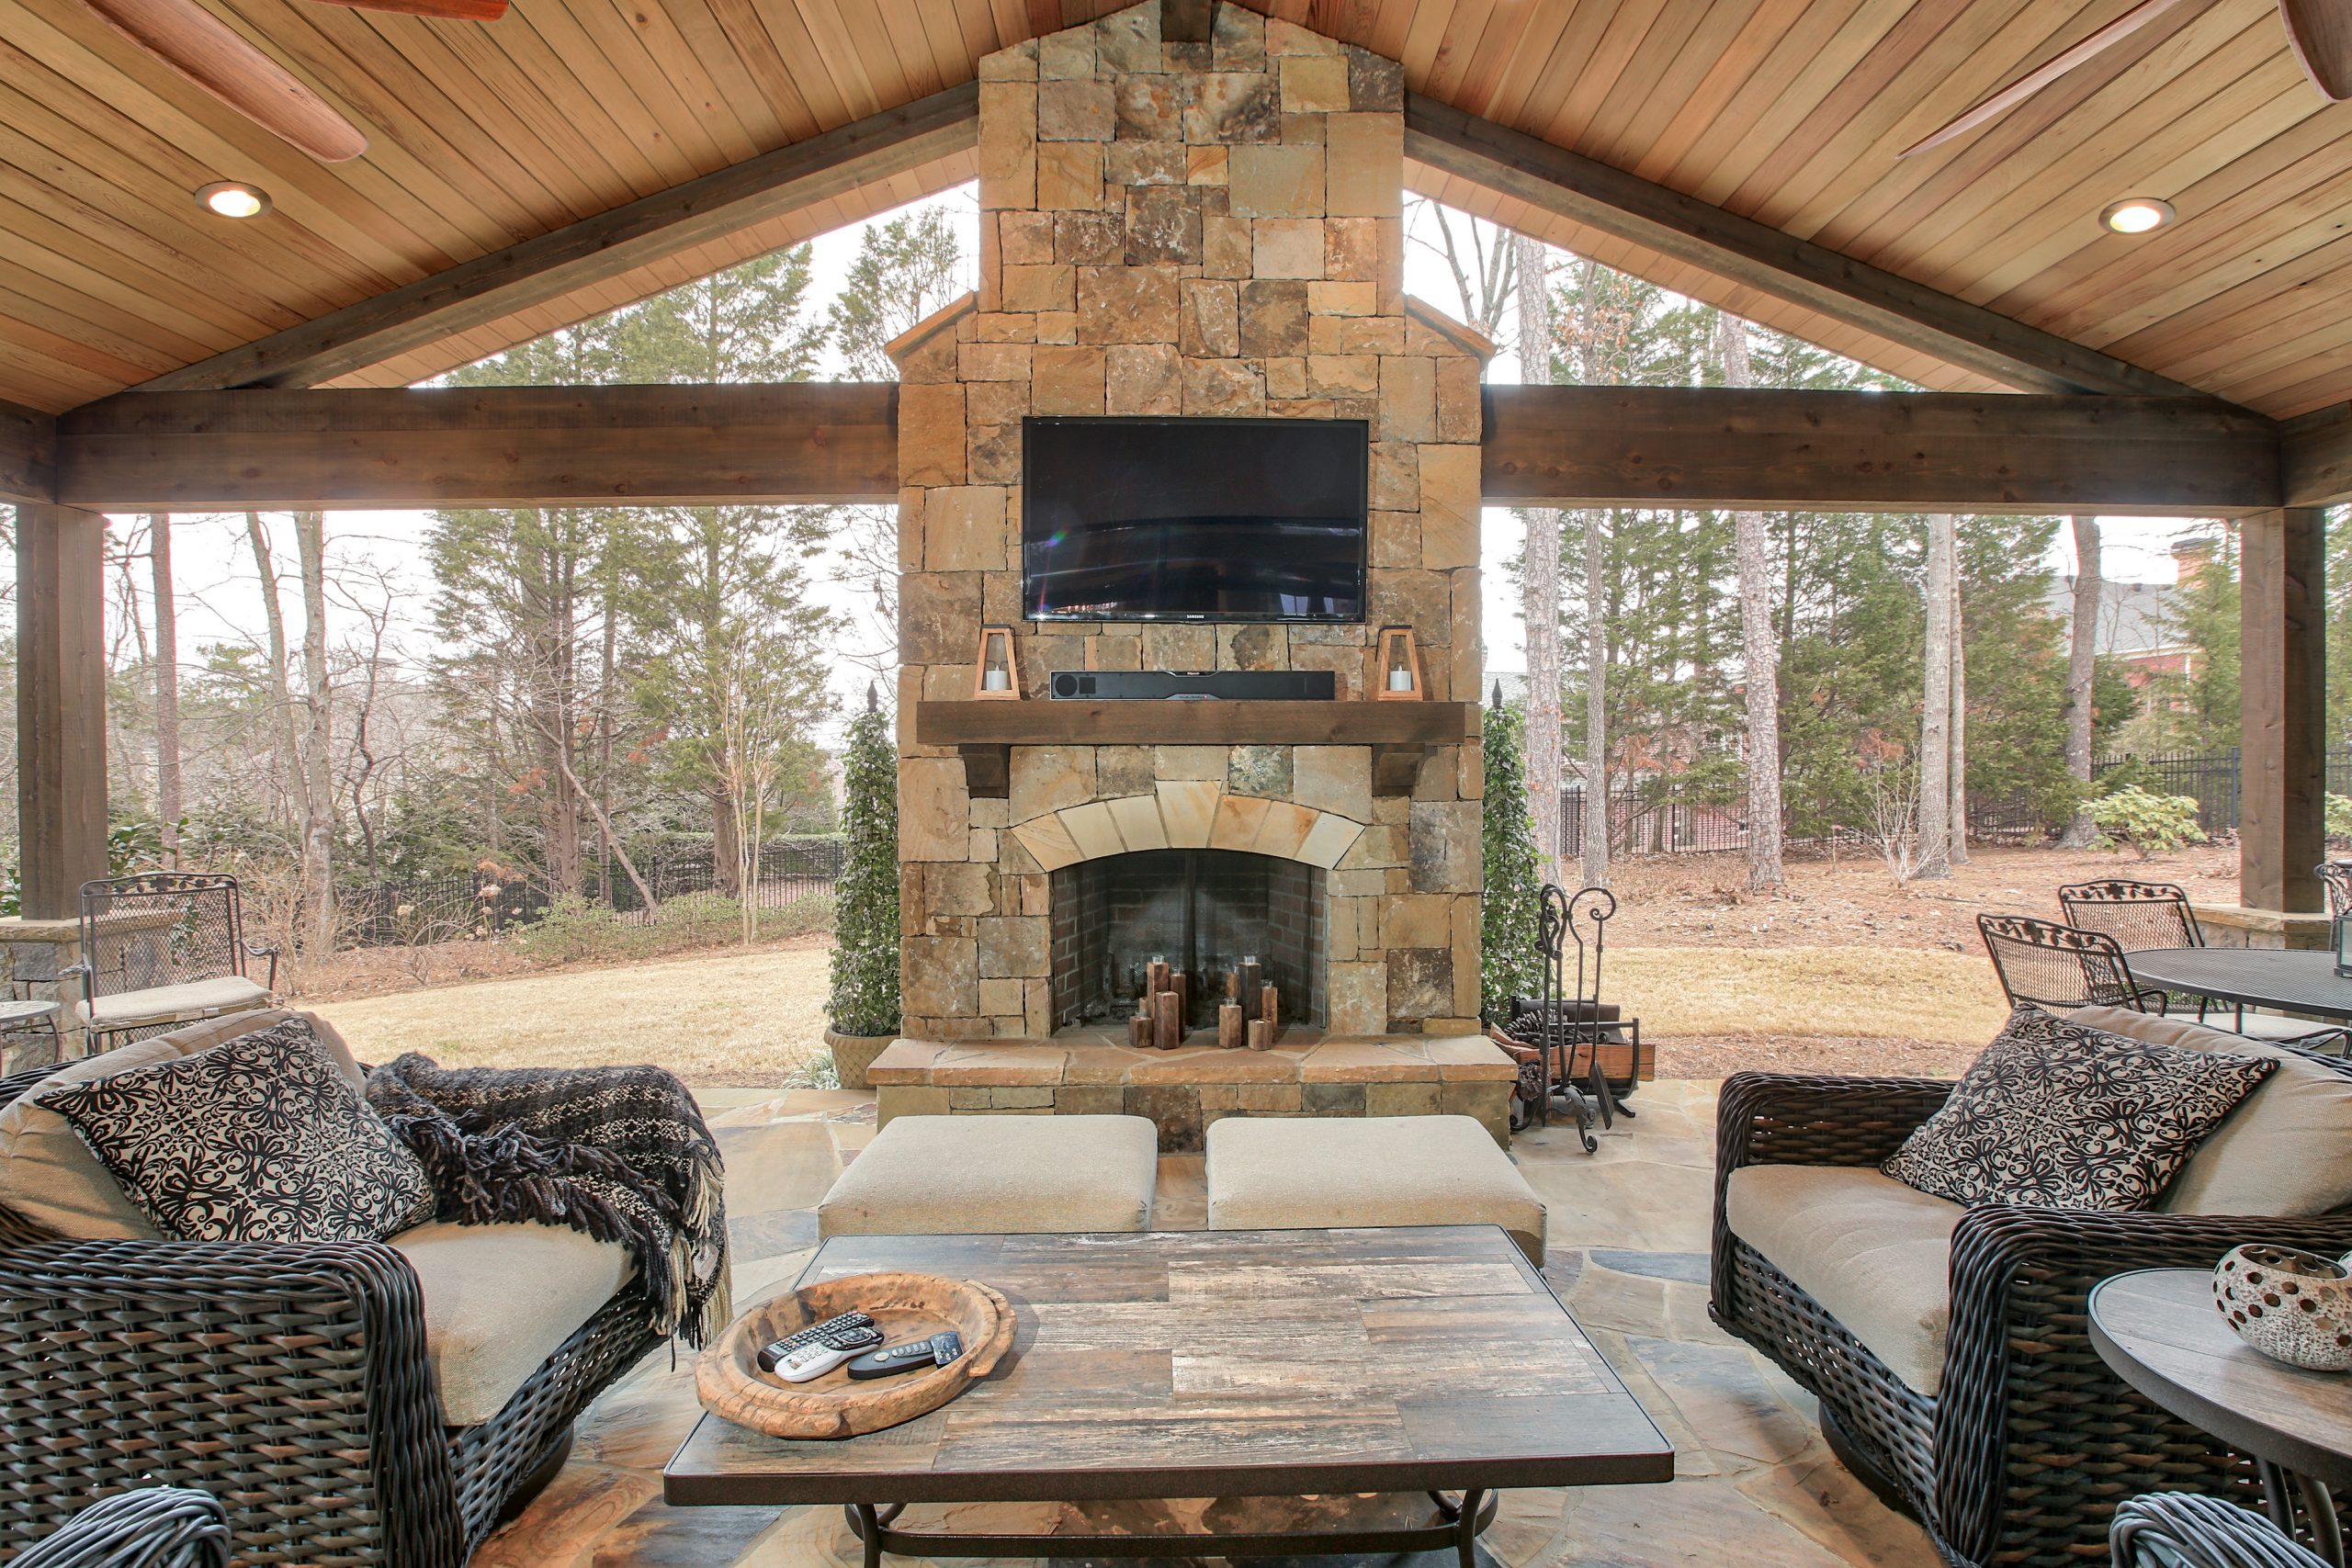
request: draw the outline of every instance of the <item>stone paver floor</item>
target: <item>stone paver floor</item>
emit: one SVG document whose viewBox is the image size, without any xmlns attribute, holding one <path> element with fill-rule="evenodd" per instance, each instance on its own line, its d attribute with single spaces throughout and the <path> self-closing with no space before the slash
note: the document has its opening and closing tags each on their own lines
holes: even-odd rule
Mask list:
<svg viewBox="0 0 2352 1568">
<path fill-rule="evenodd" d="M 1549 1277 L 1569 1308 L 1678 1450 L 1677 1480 L 1668 1486 L 1511 1492 L 1484 1546 L 1506 1568 L 1653 1568 L 1692 1563 L 1755 1568 L 1931 1567 L 1937 1559 L 1921 1530 L 1881 1505 L 1826 1451 L 1806 1393 L 1709 1323 L 1705 1311 L 1715 1085 L 1667 1081 L 1644 1088 L 1637 1118 L 1602 1135 L 1600 1154 L 1584 1156 L 1570 1127 L 1521 1134 L 1513 1155 L 1549 1208 Z M 548 1492 L 475 1557 L 477 1568 L 824 1568 L 860 1562 L 838 1508 L 669 1508 L 660 1499 L 660 1470 L 698 1415 L 688 1360 L 658 1352 L 582 1417 L 572 1461 Z M 816 1244 L 814 1206 L 835 1176 L 874 1134 L 873 1096 L 844 1091 L 706 1092 L 702 1095 L 727 1156 L 739 1307 L 770 1295 L 799 1272 Z M 1201 1158 L 1163 1156 L 1156 1222 L 1165 1229 L 1206 1224 Z M 1040 1529 L 1034 1510 L 957 1510 L 967 1529 Z"/>
</svg>

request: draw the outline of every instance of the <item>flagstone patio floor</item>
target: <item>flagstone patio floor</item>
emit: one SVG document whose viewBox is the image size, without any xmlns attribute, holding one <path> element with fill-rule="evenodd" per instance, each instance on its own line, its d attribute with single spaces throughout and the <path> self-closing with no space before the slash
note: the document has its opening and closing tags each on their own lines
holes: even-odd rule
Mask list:
<svg viewBox="0 0 2352 1568">
<path fill-rule="evenodd" d="M 1920 1529 L 1878 1503 L 1824 1448 L 1808 1395 L 1706 1318 L 1715 1084 L 1669 1080 L 1643 1088 L 1637 1122 L 1621 1122 L 1587 1157 L 1566 1126 L 1520 1135 L 1512 1153 L 1549 1208 L 1549 1278 L 1570 1309 L 1678 1450 L 1677 1478 L 1669 1486 L 1510 1492 L 1485 1542 L 1485 1560 L 1515 1568 L 1574 1564 L 1624 1568 L 1736 1562 L 1743 1568 L 1930 1568 L 1938 1560 Z M 661 1501 L 660 1470 L 698 1415 L 688 1360 L 658 1351 L 582 1419 L 573 1458 L 551 1488 L 476 1554 L 475 1568 L 827 1568 L 860 1562 L 838 1508 L 670 1508 Z M 874 1133 L 874 1096 L 853 1091 L 702 1091 L 726 1155 L 739 1308 L 775 1292 L 797 1274 L 815 1247 L 817 1201 Z M 1162 1156 L 1157 1224 L 1194 1229 L 1206 1224 L 1201 1156 Z M 957 1510 L 958 1523 L 973 1529 L 1039 1529 L 1038 1510 Z"/>
</svg>

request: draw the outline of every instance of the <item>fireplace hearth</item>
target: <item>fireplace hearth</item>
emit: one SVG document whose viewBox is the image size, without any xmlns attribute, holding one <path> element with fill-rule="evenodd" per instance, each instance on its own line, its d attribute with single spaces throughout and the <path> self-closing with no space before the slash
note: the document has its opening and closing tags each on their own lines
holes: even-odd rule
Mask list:
<svg viewBox="0 0 2352 1568">
<path fill-rule="evenodd" d="M 1135 1012 L 1148 964 L 1159 960 L 1191 976 L 1186 1029 L 1214 1028 L 1227 974 L 1254 958 L 1266 982 L 1278 987 L 1282 1025 L 1319 1027 L 1325 1020 L 1324 872 L 1308 863 L 1244 852 L 1204 849 L 1140 851 L 1080 862 L 1056 871 L 1051 875 L 1051 978 L 1055 1027 L 1120 1023 Z"/>
</svg>

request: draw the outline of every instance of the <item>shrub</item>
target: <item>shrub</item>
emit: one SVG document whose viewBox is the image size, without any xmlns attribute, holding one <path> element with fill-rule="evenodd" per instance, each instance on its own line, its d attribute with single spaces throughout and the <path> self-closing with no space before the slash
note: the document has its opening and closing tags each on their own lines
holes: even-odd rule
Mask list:
<svg viewBox="0 0 2352 1568">
<path fill-rule="evenodd" d="M 835 1032 L 854 1036 L 895 1033 L 900 1021 L 899 921 L 897 807 L 898 762 L 891 724 L 870 688 L 867 709 L 852 723 L 844 761 L 843 835 L 846 840 L 845 863 L 837 886 L 836 945 L 831 963 L 829 1012 Z"/>
<path fill-rule="evenodd" d="M 1485 795 L 1482 847 L 1485 877 L 1481 940 L 1482 1009 L 1489 1023 L 1507 1020 L 1512 997 L 1535 995 L 1540 986 L 1540 875 L 1524 773 L 1521 715 L 1514 709 L 1492 705 L 1486 713 L 1484 729 Z"/>
<path fill-rule="evenodd" d="M 542 918 L 520 928 L 514 939 L 516 949 L 533 960 L 548 963 L 566 963 L 641 956 L 647 946 L 645 929 L 630 925 L 612 908 L 569 894 L 553 901 Z"/>
<path fill-rule="evenodd" d="M 2332 842 L 2352 841 L 2352 797 L 2329 793 L 2325 797 L 2324 818 L 2324 835 Z"/>
<path fill-rule="evenodd" d="M 2132 784 L 2099 796 L 2089 803 L 2090 816 L 2109 845 L 2129 844 L 2142 860 L 2153 852 L 2172 852 L 2190 843 L 2207 842 L 2207 836 L 2198 826 L 2199 801 L 2193 796 L 2155 795 Z"/>
</svg>

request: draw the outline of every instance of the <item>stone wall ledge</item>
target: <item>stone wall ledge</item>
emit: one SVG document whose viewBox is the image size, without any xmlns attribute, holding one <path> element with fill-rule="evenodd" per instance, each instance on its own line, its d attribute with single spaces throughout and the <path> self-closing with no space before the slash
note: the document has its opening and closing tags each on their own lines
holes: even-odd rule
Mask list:
<svg viewBox="0 0 2352 1568">
<path fill-rule="evenodd" d="M 877 1089 L 892 1087 L 979 1088 L 1077 1085 L 1432 1082 L 1513 1081 L 1517 1066 L 1495 1046 L 1478 1036 L 1329 1038 L 1259 1052 L 1194 1045 L 1164 1052 L 1117 1045 L 1045 1041 L 958 1044 L 901 1039 L 893 1043 L 868 1067 L 867 1080 Z"/>
</svg>

